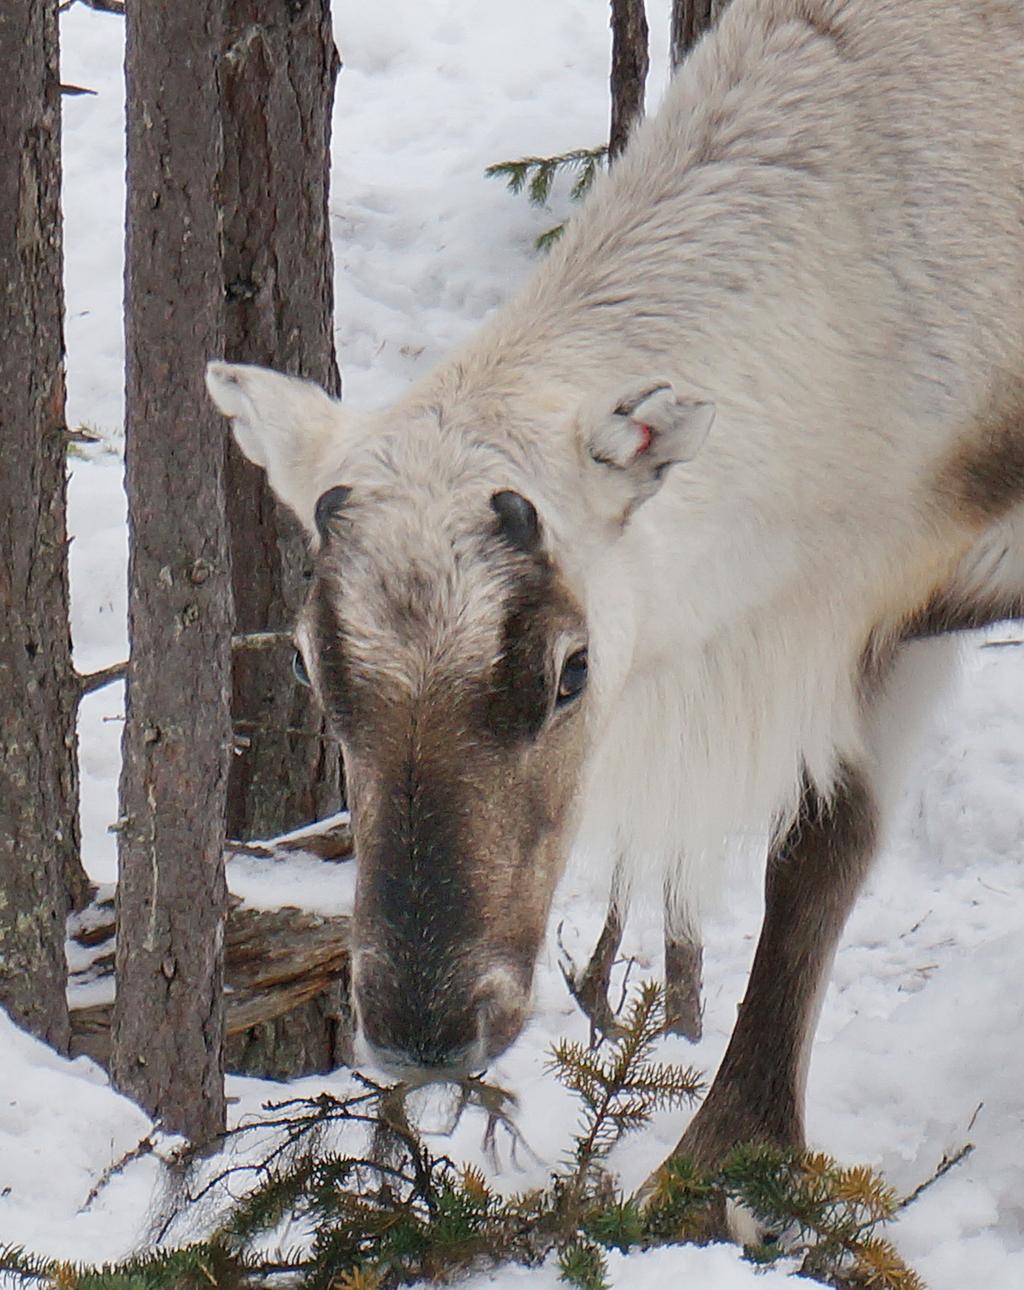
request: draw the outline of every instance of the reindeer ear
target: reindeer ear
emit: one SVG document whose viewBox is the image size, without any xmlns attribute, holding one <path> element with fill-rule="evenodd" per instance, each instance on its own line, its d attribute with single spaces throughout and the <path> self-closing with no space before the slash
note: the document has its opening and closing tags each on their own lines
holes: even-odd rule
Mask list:
<svg viewBox="0 0 1024 1290">
<path fill-rule="evenodd" d="M 594 462 L 615 473 L 627 494 L 624 518 L 657 491 L 668 467 L 694 458 L 703 446 L 715 416 L 714 404 L 679 398 L 670 384 L 662 384 L 633 393 L 620 400 L 611 412 L 598 413 L 588 419 L 585 430 L 585 446 Z"/>
<path fill-rule="evenodd" d="M 266 470 L 271 487 L 311 532 L 315 530 L 315 507 L 320 488 L 322 471 L 329 446 L 343 431 L 343 408 L 316 384 L 256 366 L 212 362 L 207 366 L 206 381 L 209 392 L 218 409 L 231 420 L 232 431 L 241 451 L 250 461 Z"/>
</svg>

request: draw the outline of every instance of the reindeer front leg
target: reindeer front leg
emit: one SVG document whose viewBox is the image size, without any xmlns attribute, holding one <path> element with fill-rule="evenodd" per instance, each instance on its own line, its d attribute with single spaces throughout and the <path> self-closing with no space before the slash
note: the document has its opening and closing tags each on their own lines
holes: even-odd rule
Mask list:
<svg viewBox="0 0 1024 1290">
<path fill-rule="evenodd" d="M 875 849 L 877 828 L 874 798 L 865 776 L 852 766 L 846 766 L 830 801 L 824 801 L 812 787 L 806 787 L 797 821 L 770 858 L 767 871 L 765 917 L 748 986 L 727 1051 L 710 1090 L 674 1153 L 713 1168 L 736 1144 L 757 1141 L 801 1149 L 805 1145 L 803 1100 L 810 1049 L 827 980 L 842 929 L 870 866 Z"/>
<path fill-rule="evenodd" d="M 624 885 L 617 870 L 602 932 L 585 970 L 578 974 L 570 962 L 562 962 L 562 973 L 570 993 L 590 1022 L 590 1045 L 593 1049 L 602 1038 L 613 1038 L 623 1032 L 610 1000 L 611 974 L 621 946 L 626 910 Z M 666 889 L 664 907 L 665 996 L 665 1032 L 679 1035 L 694 1043 L 700 1040 L 702 1032 L 702 980 L 703 946 L 688 925 L 679 925 L 670 893 Z"/>
</svg>

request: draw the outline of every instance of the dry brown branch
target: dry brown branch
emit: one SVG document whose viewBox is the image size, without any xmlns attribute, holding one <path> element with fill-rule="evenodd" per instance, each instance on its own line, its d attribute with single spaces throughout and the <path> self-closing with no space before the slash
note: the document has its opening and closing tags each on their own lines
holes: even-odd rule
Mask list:
<svg viewBox="0 0 1024 1290">
<path fill-rule="evenodd" d="M 623 1031 L 609 1003 L 611 973 L 620 947 L 623 930 L 623 919 L 619 900 L 613 895 L 610 901 L 605 923 L 594 951 L 585 969 L 580 973 L 574 969 L 570 957 L 562 944 L 559 927 L 560 968 L 568 990 L 590 1023 L 590 1047 L 594 1047 L 604 1038 L 613 1039 L 621 1036 Z"/>
<path fill-rule="evenodd" d="M 231 647 L 233 651 L 270 649 L 292 640 L 291 631 L 281 630 L 249 633 L 232 636 Z M 128 663 L 123 661 L 92 673 L 78 675 L 79 699 L 99 689 L 124 679 L 127 673 Z"/>
<path fill-rule="evenodd" d="M 968 1143 L 951 1155 L 945 1154 L 939 1164 L 930 1176 L 920 1183 L 905 1197 L 899 1203 L 898 1212 L 907 1208 L 915 1202 L 925 1192 L 940 1179 L 966 1159 L 974 1151 L 974 1143 Z"/>
<path fill-rule="evenodd" d="M 143 1136 L 135 1147 L 125 1152 L 104 1170 L 97 1181 L 90 1190 L 82 1206 L 82 1212 L 87 1211 L 113 1178 L 121 1174 L 127 1165 L 153 1152 L 154 1148 L 154 1143 L 150 1135 Z"/>
<path fill-rule="evenodd" d="M 289 859 L 298 854 L 311 855 L 323 860 L 338 861 L 350 858 L 353 851 L 353 841 L 350 821 L 346 818 L 341 818 L 316 831 L 304 830 L 300 833 L 273 840 L 244 842 L 228 840 L 225 845 L 226 859 L 243 856 L 282 861 Z"/>
<path fill-rule="evenodd" d="M 78 679 L 79 690 L 78 695 L 79 701 L 87 695 L 116 682 L 123 680 L 126 674 L 127 665 L 124 661 L 89 674 L 79 674 Z"/>
</svg>

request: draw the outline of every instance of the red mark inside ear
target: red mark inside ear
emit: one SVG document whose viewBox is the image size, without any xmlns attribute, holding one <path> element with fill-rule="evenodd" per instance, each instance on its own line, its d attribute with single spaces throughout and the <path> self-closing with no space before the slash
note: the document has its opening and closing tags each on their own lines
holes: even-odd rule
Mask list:
<svg viewBox="0 0 1024 1290">
<path fill-rule="evenodd" d="M 637 456 L 645 454 L 650 449 L 653 438 L 653 430 L 651 426 L 644 423 L 634 422 L 641 436 L 639 445 L 637 449 Z"/>
</svg>

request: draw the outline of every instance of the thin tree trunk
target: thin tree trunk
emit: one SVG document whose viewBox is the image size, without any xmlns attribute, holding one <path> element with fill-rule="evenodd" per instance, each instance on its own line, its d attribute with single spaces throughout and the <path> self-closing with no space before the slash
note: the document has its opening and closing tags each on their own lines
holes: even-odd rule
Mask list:
<svg viewBox="0 0 1024 1290">
<path fill-rule="evenodd" d="M 670 46 L 672 69 L 677 69 L 704 32 L 716 22 L 727 0 L 673 0 L 671 16 Z"/>
<path fill-rule="evenodd" d="M 333 336 L 333 263 L 328 204 L 331 117 L 338 60 L 332 37 L 329 0 L 313 0 L 301 5 L 273 0 L 227 0 L 221 80 L 224 133 L 223 208 L 226 312 L 225 358 L 265 365 L 317 381 L 333 394 L 341 393 Z M 238 737 L 229 780 L 227 829 L 233 838 L 270 837 L 339 809 L 338 746 L 326 739 L 310 694 L 291 677 L 291 648 L 286 642 L 274 650 L 236 653 L 233 668 L 233 713 Z M 229 435 L 223 436 L 228 456 L 225 478 L 237 633 L 290 628 L 302 598 L 305 543 L 296 523 L 273 498 L 262 472 L 245 460 Z"/>
<path fill-rule="evenodd" d="M 66 519 L 60 125 L 57 0 L 5 0 L 0 13 L 0 515 L 0 1002 L 18 1023 L 62 1050 L 69 1040 L 64 945 L 69 881 L 80 875 L 74 684 L 69 627 Z"/>
<path fill-rule="evenodd" d="M 219 0 L 177 0 L 173 5 L 127 0 L 126 486 L 130 529 L 129 624 L 131 645 L 122 768 L 117 974 L 112 1063 L 115 1082 L 169 1129 L 199 1141 L 223 1129 L 223 929 L 226 903 L 223 846 L 230 726 L 229 713 L 231 594 L 223 494 L 224 430 L 204 391 L 204 362 L 223 352 L 223 294 L 217 195 L 222 157 L 218 64 L 222 43 L 222 6 Z"/>
<path fill-rule="evenodd" d="M 612 161 L 623 149 L 632 130 L 644 113 L 645 87 L 649 64 L 647 23 L 644 0 L 611 0 L 612 54 L 611 81 L 611 122 L 609 144 L 609 157 Z"/>
</svg>

